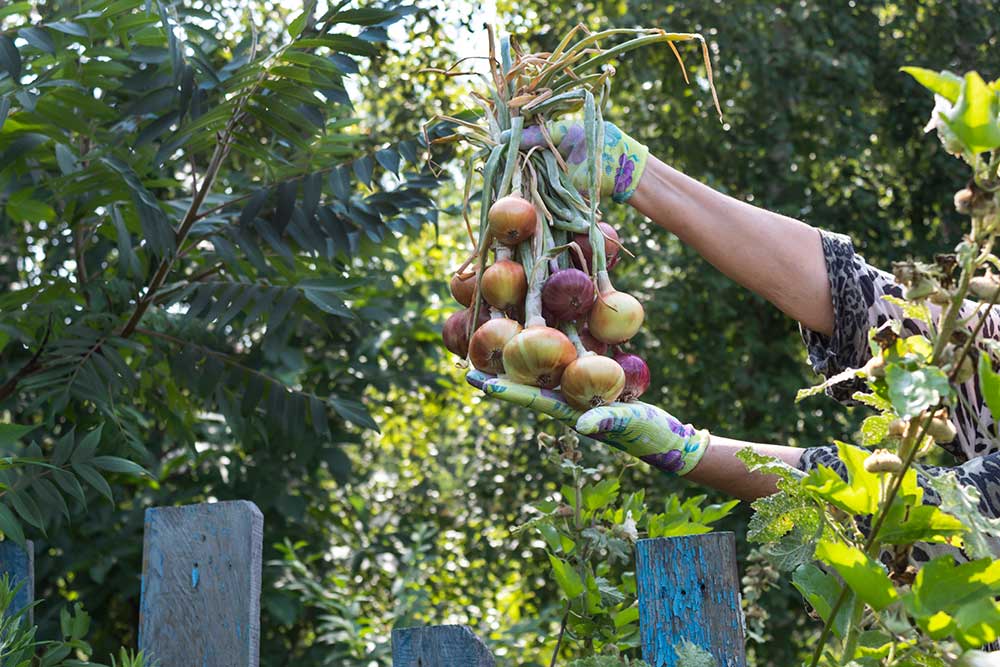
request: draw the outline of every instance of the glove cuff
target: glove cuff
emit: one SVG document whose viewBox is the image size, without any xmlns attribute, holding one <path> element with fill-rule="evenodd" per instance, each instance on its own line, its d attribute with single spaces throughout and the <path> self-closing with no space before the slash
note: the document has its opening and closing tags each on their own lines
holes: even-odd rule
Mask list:
<svg viewBox="0 0 1000 667">
<path fill-rule="evenodd" d="M 615 168 L 615 177 L 611 194 L 613 202 L 624 203 L 632 196 L 637 188 L 642 176 L 648 159 L 649 151 L 647 147 L 622 132 L 622 151 L 619 156 L 618 163 Z"/>
<path fill-rule="evenodd" d="M 675 473 L 679 476 L 684 476 L 696 467 L 701 460 L 710 443 L 710 433 L 706 430 L 698 430 L 685 443 L 682 452 L 683 467 Z"/>
</svg>

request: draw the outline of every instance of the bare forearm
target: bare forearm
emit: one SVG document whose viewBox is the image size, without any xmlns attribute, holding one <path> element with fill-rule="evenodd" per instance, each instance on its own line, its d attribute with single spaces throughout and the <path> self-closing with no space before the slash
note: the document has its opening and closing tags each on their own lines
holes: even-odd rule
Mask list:
<svg viewBox="0 0 1000 667">
<path fill-rule="evenodd" d="M 775 457 L 794 467 L 798 465 L 803 450 L 786 446 L 746 442 L 712 435 L 710 444 L 700 462 L 686 475 L 685 479 L 713 488 L 733 497 L 748 501 L 774 494 L 777 490 L 775 476 L 758 473 L 750 473 L 743 462 L 736 457 L 737 452 L 745 448 L 750 447 L 759 454 Z"/>
<path fill-rule="evenodd" d="M 678 172 L 651 155 L 638 187 L 629 202 L 639 211 L 681 239 L 727 276 L 770 301 L 786 314 L 813 330 L 829 335 L 833 329 L 833 307 L 819 232 L 805 223 L 748 204 L 722 194 Z"/>
</svg>

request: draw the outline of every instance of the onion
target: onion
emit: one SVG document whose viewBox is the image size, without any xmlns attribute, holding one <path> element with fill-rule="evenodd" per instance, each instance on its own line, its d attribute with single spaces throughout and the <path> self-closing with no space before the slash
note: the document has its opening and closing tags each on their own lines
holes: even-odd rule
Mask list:
<svg viewBox="0 0 1000 667">
<path fill-rule="evenodd" d="M 566 335 L 559 330 L 542 325 L 528 327 L 512 338 L 503 349 L 503 366 L 507 374 L 516 382 L 550 389 L 559 385 L 564 370 L 577 356 L 575 347 Z"/>
<path fill-rule="evenodd" d="M 535 232 L 537 221 L 536 211 L 531 203 L 516 195 L 508 195 L 497 200 L 489 209 L 488 216 L 490 232 L 500 242 L 509 246 L 514 246 L 531 237 Z"/>
<path fill-rule="evenodd" d="M 561 380 L 561 392 L 571 406 L 580 410 L 586 410 L 614 402 L 622 392 L 626 382 L 625 374 L 621 366 L 613 359 L 603 356 L 590 354 L 578 358 L 566 367 Z"/>
<path fill-rule="evenodd" d="M 469 346 L 469 334 L 468 327 L 472 312 L 470 308 L 453 313 L 446 321 L 442 329 L 442 337 L 446 348 L 453 353 L 464 359 L 468 354 Z M 488 310 L 485 305 L 480 308 L 479 319 L 479 327 L 489 321 Z"/>
<path fill-rule="evenodd" d="M 642 305 L 633 297 L 626 293 L 611 288 L 606 291 L 602 291 L 590 313 L 588 322 L 590 334 L 600 341 L 609 344 L 620 344 L 630 339 L 640 328 L 644 319 L 644 311 Z"/>
<path fill-rule="evenodd" d="M 469 358 L 476 369 L 496 375 L 504 372 L 504 353 L 505 345 L 522 330 L 522 326 L 513 320 L 501 317 L 497 317 L 488 321 L 474 332 L 469 344 Z"/>
<path fill-rule="evenodd" d="M 598 227 L 605 237 L 604 241 L 606 257 L 606 269 L 610 270 L 616 265 L 619 259 L 619 254 L 620 245 L 619 236 L 616 231 L 610 224 L 603 222 L 599 222 Z M 588 272 L 592 271 L 591 267 L 593 252 L 587 233 L 579 233 L 574 236 L 574 240 L 580 247 L 586 260 L 586 266 L 579 267 Z"/>
<path fill-rule="evenodd" d="M 451 293 L 457 302 L 468 308 L 472 303 L 475 290 L 476 280 L 476 274 L 472 272 L 467 274 L 457 273 L 451 278 L 450 287 Z"/>
<path fill-rule="evenodd" d="M 595 290 L 592 279 L 580 269 L 570 268 L 554 272 L 547 280 L 542 291 L 543 313 L 550 315 L 558 322 L 565 322 L 574 321 L 586 315 L 593 307 L 595 296 Z"/>
<path fill-rule="evenodd" d="M 578 331 L 582 343 L 585 349 L 596 354 L 602 355 L 606 354 L 609 346 L 605 343 L 594 338 L 590 333 L 588 323 L 584 322 Z"/>
<path fill-rule="evenodd" d="M 518 263 L 507 258 L 494 263 L 484 271 L 482 279 L 482 296 L 491 305 L 501 311 L 508 311 L 523 303 L 528 287 L 524 268 Z"/>
<path fill-rule="evenodd" d="M 637 400 L 648 388 L 650 384 L 650 371 L 648 366 L 642 358 L 633 354 L 619 353 L 614 356 L 614 360 L 620 365 L 624 372 L 625 384 L 620 397 L 620 401 L 630 401 Z"/>
</svg>

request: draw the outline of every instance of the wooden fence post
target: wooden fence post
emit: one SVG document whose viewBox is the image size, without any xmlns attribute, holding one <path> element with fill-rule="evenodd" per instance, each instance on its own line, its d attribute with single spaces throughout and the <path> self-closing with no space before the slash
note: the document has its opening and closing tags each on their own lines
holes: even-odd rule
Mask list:
<svg viewBox="0 0 1000 667">
<path fill-rule="evenodd" d="M 494 657 L 483 643 L 466 625 L 442 625 L 438 626 L 393 629 L 392 637 L 393 667 L 494 667 L 495 663 Z"/>
<path fill-rule="evenodd" d="M 23 586 L 18 592 L 13 601 L 7 615 L 12 615 L 29 606 L 34 600 L 34 557 L 33 544 L 30 540 L 26 542 L 26 548 L 21 547 L 11 540 L 7 539 L 0 543 L 0 574 L 5 573 L 9 574 L 11 587 L 15 588 L 23 582 Z M 29 609 L 26 618 L 28 626 L 33 625 L 33 611 Z"/>
<path fill-rule="evenodd" d="M 139 632 L 139 648 L 163 667 L 257 667 L 259 662 L 260 597 L 263 517 L 257 506 L 247 500 L 149 509 L 146 513 Z"/>
<path fill-rule="evenodd" d="M 714 657 L 718 667 L 745 667 L 745 632 L 736 562 L 734 533 L 722 532 L 691 536 L 640 540 L 637 545 L 637 577 L 641 642 L 644 659 L 654 667 L 679 667 L 682 657 L 707 652 Z"/>
</svg>

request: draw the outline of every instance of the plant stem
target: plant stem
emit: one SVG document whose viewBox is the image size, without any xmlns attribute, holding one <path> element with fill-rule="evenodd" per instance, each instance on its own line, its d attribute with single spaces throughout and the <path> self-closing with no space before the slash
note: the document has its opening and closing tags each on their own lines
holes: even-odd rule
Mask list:
<svg viewBox="0 0 1000 667">
<path fill-rule="evenodd" d="M 841 665 L 846 665 L 852 660 L 857 648 L 860 632 L 861 621 L 865 606 L 863 601 L 856 596 L 848 632 L 841 658 Z"/>
<path fill-rule="evenodd" d="M 550 663 L 550 667 L 555 667 L 558 657 L 568 620 L 570 611 L 569 604 L 565 612 L 561 622 L 556 644 Z"/>
</svg>

